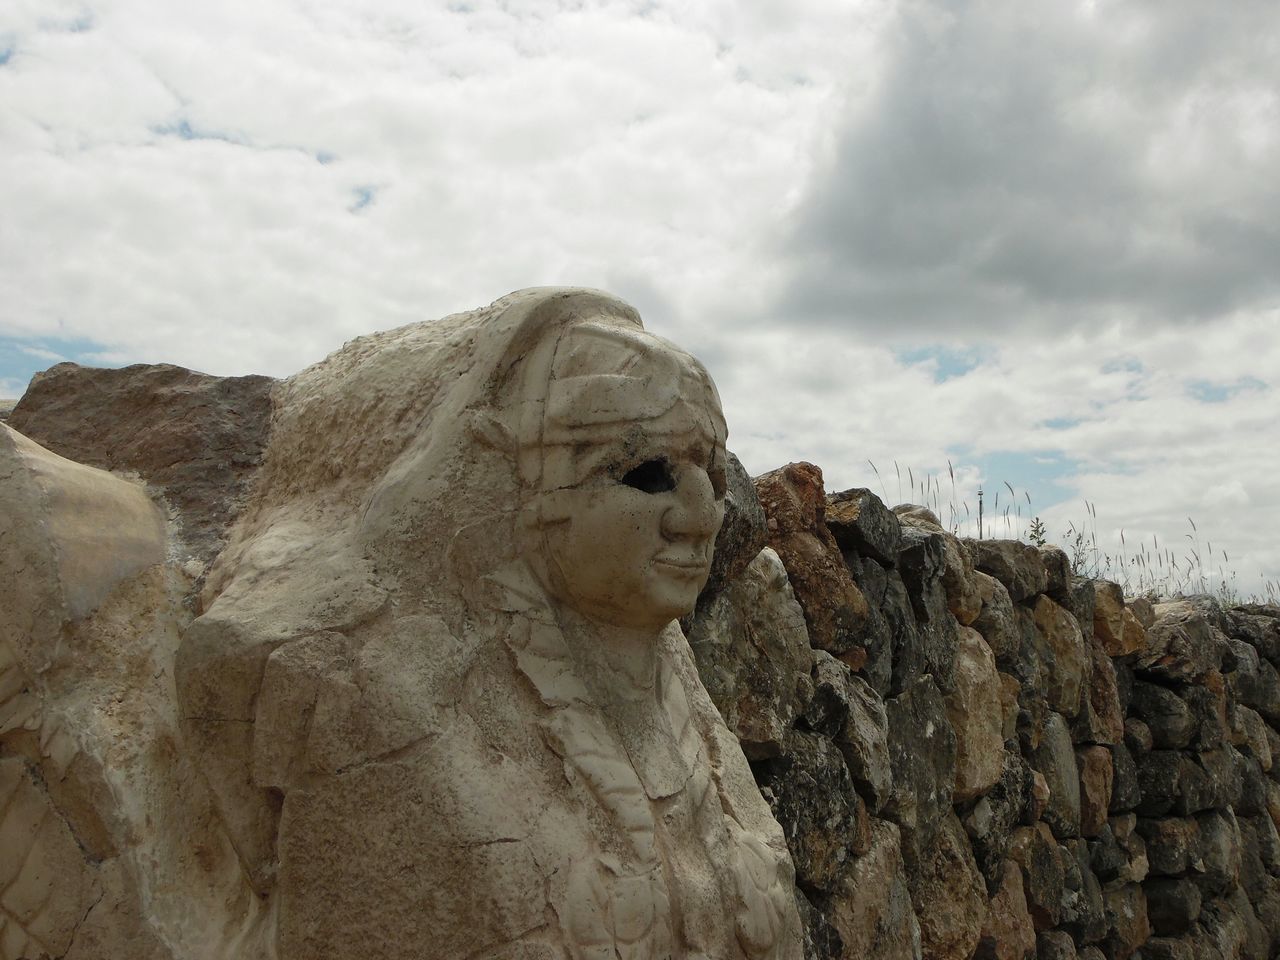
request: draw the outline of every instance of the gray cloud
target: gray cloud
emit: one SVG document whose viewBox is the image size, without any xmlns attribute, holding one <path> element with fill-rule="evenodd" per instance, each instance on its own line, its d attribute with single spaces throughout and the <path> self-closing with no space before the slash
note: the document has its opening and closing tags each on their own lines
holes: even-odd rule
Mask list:
<svg viewBox="0 0 1280 960">
<path fill-rule="evenodd" d="M 887 65 L 868 96 L 854 101 L 835 138 L 830 162 L 813 177 L 785 245 L 793 269 L 782 300 L 807 320 L 936 337 L 958 329 L 967 337 L 1024 328 L 1036 332 L 1106 319 L 1192 321 L 1274 302 L 1280 291 L 1280 187 L 1274 175 L 1280 156 L 1275 129 L 1280 72 L 1280 10 L 1265 1 L 1223 5 L 1141 2 L 1063 4 L 1050 0 L 997 0 L 971 3 L 904 2 L 889 37 Z"/>
</svg>

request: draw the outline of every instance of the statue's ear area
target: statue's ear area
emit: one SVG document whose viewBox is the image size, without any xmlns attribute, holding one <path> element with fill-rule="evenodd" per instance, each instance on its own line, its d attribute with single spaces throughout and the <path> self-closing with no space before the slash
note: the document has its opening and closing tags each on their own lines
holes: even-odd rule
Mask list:
<svg viewBox="0 0 1280 960">
<path fill-rule="evenodd" d="M 467 431 L 472 440 L 490 448 L 514 460 L 517 450 L 515 437 L 507 426 L 488 412 L 474 410 L 467 413 Z"/>
</svg>

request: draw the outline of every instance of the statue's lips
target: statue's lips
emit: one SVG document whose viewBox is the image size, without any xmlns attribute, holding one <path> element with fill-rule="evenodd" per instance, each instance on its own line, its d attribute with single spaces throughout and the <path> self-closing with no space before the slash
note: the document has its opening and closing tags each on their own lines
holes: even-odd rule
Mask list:
<svg viewBox="0 0 1280 960">
<path fill-rule="evenodd" d="M 703 557 L 661 557 L 655 557 L 653 562 L 655 567 L 663 568 L 678 575 L 688 576 L 703 575 L 708 571 L 708 559 Z"/>
</svg>

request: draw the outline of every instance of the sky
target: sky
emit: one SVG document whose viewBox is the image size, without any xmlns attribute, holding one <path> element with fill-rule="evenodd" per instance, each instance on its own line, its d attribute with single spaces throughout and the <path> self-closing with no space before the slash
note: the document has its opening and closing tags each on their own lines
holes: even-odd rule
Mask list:
<svg viewBox="0 0 1280 960">
<path fill-rule="evenodd" d="M 294 373 L 358 335 L 486 304 L 512 289 L 552 283 L 602 287 L 633 302 L 650 328 L 700 356 L 721 388 L 733 449 L 753 474 L 799 459 L 822 466 L 828 492 L 867 485 L 890 503 L 928 500 L 948 526 L 976 535 L 977 489 L 984 489 L 984 536 L 1023 535 L 1038 516 L 1051 543 L 1083 538 L 1080 559 L 1139 585 L 1142 562 L 1174 583 L 1188 567 L 1247 596 L 1280 584 L 1280 15 L 1274 0 L 953 0 L 499 0 L 225 0 L 204 4 L 124 0 L 3 0 L 0 28 L 0 396 L 19 397 L 33 373 L 63 359 L 94 365 L 169 362 L 220 375 Z"/>
</svg>

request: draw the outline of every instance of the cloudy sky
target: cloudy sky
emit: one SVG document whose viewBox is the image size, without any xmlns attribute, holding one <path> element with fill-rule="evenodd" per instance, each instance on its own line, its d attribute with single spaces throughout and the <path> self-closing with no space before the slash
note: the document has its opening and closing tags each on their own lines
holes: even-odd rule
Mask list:
<svg viewBox="0 0 1280 960">
<path fill-rule="evenodd" d="M 291 374 L 358 334 L 485 304 L 511 289 L 544 283 L 601 286 L 633 301 L 651 328 L 701 355 L 722 388 L 733 447 L 753 473 L 802 458 L 823 466 L 829 490 L 868 485 L 890 502 L 926 499 L 970 533 L 980 484 L 999 536 L 1041 516 L 1054 542 L 1082 528 L 1110 555 L 1200 556 L 1200 568 L 1254 594 L 1280 578 L 1280 12 L 1274 0 L 896 0 L 456 0 L 226 0 L 201 4 L 110 0 L 3 0 L 0 12 L 0 396 L 20 396 L 31 373 L 63 358 L 96 365 L 167 361 L 218 374 Z"/>
</svg>

